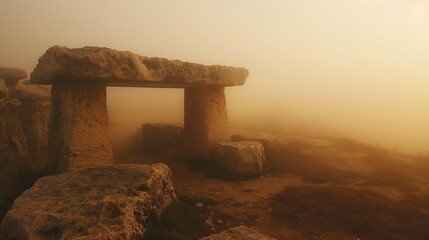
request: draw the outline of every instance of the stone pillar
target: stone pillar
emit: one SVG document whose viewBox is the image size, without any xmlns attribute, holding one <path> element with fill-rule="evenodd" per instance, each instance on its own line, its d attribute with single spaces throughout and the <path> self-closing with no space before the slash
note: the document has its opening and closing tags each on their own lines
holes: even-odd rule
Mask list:
<svg viewBox="0 0 429 240">
<path fill-rule="evenodd" d="M 191 87 L 189 88 L 185 88 L 185 107 L 184 130 L 184 157 L 185 159 L 198 162 L 208 160 L 210 156 L 211 147 L 216 143 L 231 140 L 231 135 L 227 119 L 226 101 L 225 98 L 224 87 Z"/>
<path fill-rule="evenodd" d="M 51 111 L 48 156 L 49 165 L 51 173 L 60 173 L 113 163 L 111 132 L 107 111 L 106 100 L 106 86 L 98 83 L 66 82 L 53 84 L 51 92 L 52 104 Z"/>
</svg>

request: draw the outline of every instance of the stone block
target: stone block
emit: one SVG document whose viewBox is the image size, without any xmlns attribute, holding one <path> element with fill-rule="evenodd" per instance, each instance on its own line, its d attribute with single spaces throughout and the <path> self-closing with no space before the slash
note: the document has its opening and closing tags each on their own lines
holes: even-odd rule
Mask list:
<svg viewBox="0 0 429 240">
<path fill-rule="evenodd" d="M 240 142 L 220 142 L 213 148 L 212 157 L 213 164 L 223 170 L 230 174 L 232 177 L 237 176 L 256 176 L 260 174 L 262 170 L 265 160 L 264 149 L 261 143 L 254 141 L 244 141 Z"/>
<path fill-rule="evenodd" d="M 113 163 L 111 131 L 108 116 L 106 102 L 106 87 L 103 85 L 91 83 L 82 84 L 66 83 L 52 85 L 52 96 L 48 150 L 48 164 L 52 173 L 61 173 L 83 169 Z"/>
<path fill-rule="evenodd" d="M 33 239 L 43 240 L 60 239 L 104 240 L 109 239 L 142 239 L 146 231 L 145 224 L 152 219 L 159 219 L 163 211 L 175 198 L 174 188 L 170 179 L 171 173 L 167 166 L 163 164 L 145 165 L 125 164 L 127 165 L 118 165 L 102 166 L 69 173 L 41 178 L 29 189 L 16 199 L 12 209 L 8 211 L 1 225 L 0 232 L 0 239 L 28 240 Z"/>
</svg>

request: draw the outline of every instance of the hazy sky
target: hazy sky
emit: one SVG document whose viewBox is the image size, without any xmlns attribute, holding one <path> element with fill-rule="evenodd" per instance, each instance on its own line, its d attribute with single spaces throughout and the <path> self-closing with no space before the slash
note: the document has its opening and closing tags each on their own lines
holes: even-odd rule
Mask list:
<svg viewBox="0 0 429 240">
<path fill-rule="evenodd" d="M 323 129 L 390 148 L 396 148 L 407 151 L 429 152 L 429 1 L 421 0 L 254 0 L 218 0 L 214 1 L 196 0 L 117 1 L 99 0 L 0 0 L 0 65 L 25 68 L 29 74 L 45 50 L 53 45 L 64 45 L 70 47 L 81 47 L 87 45 L 103 46 L 121 50 L 128 50 L 142 55 L 184 60 L 206 64 L 218 64 L 247 67 L 251 72 L 246 86 L 227 89 L 229 115 L 232 123 L 246 120 L 276 118 L 278 123 L 310 131 Z M 159 119 L 174 121 L 183 111 L 183 96 L 181 90 L 135 89 L 109 89 L 110 112 L 113 123 L 119 122 L 123 115 L 132 111 L 134 123 Z"/>
</svg>

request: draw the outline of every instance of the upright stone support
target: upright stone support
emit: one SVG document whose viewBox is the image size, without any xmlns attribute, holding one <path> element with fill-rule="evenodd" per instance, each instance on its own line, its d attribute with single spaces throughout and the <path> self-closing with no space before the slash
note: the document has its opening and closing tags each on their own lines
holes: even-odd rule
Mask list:
<svg viewBox="0 0 429 240">
<path fill-rule="evenodd" d="M 227 119 L 226 101 L 225 98 L 224 87 L 193 87 L 191 88 L 185 88 L 185 107 L 184 130 L 184 158 L 193 161 L 204 161 L 209 159 L 211 148 L 215 144 L 219 142 L 232 140 Z"/>
<path fill-rule="evenodd" d="M 64 82 L 53 84 L 51 93 L 52 101 L 48 155 L 49 165 L 52 173 L 60 173 L 78 170 L 91 167 L 113 163 L 112 152 L 111 130 L 108 118 L 106 102 L 106 86 L 99 83 Z"/>
</svg>

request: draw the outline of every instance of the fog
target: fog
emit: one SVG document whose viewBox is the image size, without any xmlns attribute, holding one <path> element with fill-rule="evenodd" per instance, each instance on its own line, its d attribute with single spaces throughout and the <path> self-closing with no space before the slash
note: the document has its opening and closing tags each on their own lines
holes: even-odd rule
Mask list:
<svg viewBox="0 0 429 240">
<path fill-rule="evenodd" d="M 54 45 L 63 45 L 69 47 L 100 46 L 129 51 L 145 56 L 162 57 L 206 64 L 217 64 L 244 67 L 251 71 L 245 86 L 226 89 L 228 113 L 231 126 L 235 128 L 246 128 L 322 137 L 346 137 L 388 149 L 411 153 L 426 154 L 429 150 L 429 112 L 426 107 L 429 102 L 429 69 L 427 65 L 429 61 L 429 5 L 428 1 L 408 0 L 281 0 L 264 1 L 236 0 L 201 1 L 194 0 L 172 1 L 107 1 L 97 0 L 89 1 L 41 0 L 35 1 L 13 0 L 0 0 L 0 65 L 23 68 L 30 73 L 45 50 Z M 143 122 L 183 122 L 183 89 L 169 89 L 108 88 L 109 113 L 115 139 L 120 142 L 134 134 Z"/>
</svg>

